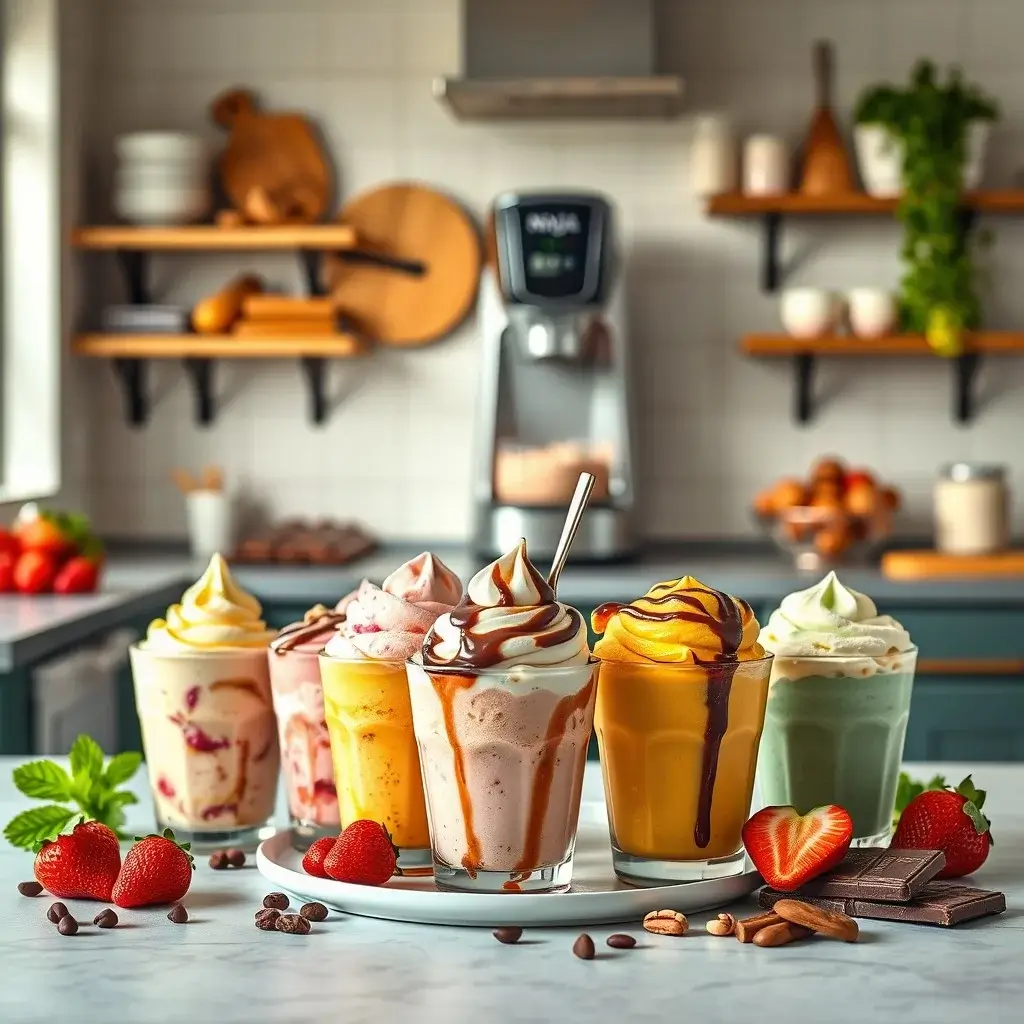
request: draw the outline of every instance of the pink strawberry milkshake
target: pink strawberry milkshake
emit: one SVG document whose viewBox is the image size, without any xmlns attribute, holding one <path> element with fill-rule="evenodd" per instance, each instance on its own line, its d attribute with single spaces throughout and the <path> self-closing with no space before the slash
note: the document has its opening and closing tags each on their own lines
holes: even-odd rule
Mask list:
<svg viewBox="0 0 1024 1024">
<path fill-rule="evenodd" d="M 398 865 L 402 870 L 430 868 L 429 834 L 405 668 L 406 660 L 417 651 L 437 617 L 451 610 L 462 597 L 462 582 L 437 557 L 425 552 L 393 572 L 380 587 L 364 580 L 349 604 L 345 615 L 319 660 L 342 827 L 365 817 L 385 825 L 399 851 Z"/>
<path fill-rule="evenodd" d="M 413 716 L 428 805 L 435 880 L 439 888 L 487 892 L 564 891 L 570 885 L 584 770 L 593 717 L 598 667 L 591 659 L 585 622 L 577 610 L 557 601 L 554 592 L 528 557 L 525 542 L 472 577 L 465 602 L 437 621 L 425 640 L 421 655 L 407 665 Z"/>
<path fill-rule="evenodd" d="M 269 661 L 271 686 L 278 726 L 285 787 L 289 808 L 293 846 L 306 849 L 315 838 L 339 833 L 339 815 L 329 737 L 324 712 L 324 703 L 318 656 L 345 617 L 345 608 L 354 595 L 349 595 L 331 609 L 319 604 L 310 609 L 301 620 L 284 627 L 270 646 Z"/>
</svg>

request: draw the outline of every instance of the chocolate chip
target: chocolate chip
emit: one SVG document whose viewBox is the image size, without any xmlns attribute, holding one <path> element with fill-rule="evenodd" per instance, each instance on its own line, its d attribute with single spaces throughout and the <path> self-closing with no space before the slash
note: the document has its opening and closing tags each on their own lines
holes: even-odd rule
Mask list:
<svg viewBox="0 0 1024 1024">
<path fill-rule="evenodd" d="M 302 917 L 313 922 L 323 922 L 328 916 L 328 910 L 326 906 L 318 902 L 312 902 L 303 905 L 299 912 Z"/>
<path fill-rule="evenodd" d="M 595 945 L 592 938 L 586 933 L 582 933 L 575 941 L 572 948 L 573 953 L 579 958 L 587 960 L 593 959 L 595 955 Z"/>
<path fill-rule="evenodd" d="M 275 923 L 276 930 L 294 934 L 308 934 L 311 929 L 309 921 L 298 914 L 283 914 L 278 917 Z"/>
<path fill-rule="evenodd" d="M 67 908 L 62 902 L 54 902 L 49 908 L 47 912 L 47 917 L 49 921 L 55 924 L 59 922 L 64 917 L 70 913 Z"/>
<path fill-rule="evenodd" d="M 493 935 L 501 944 L 516 944 L 521 937 L 524 930 L 520 927 L 499 927 L 493 931 Z"/>
<path fill-rule="evenodd" d="M 222 870 L 228 867 L 228 857 L 226 852 L 222 850 L 216 850 L 209 856 L 209 865 L 212 870 Z"/>
<path fill-rule="evenodd" d="M 43 891 L 43 886 L 36 881 L 26 881 L 18 884 L 17 888 L 20 894 L 27 897 L 35 897 L 40 895 Z"/>
<path fill-rule="evenodd" d="M 99 927 L 107 929 L 116 927 L 118 923 L 118 918 L 115 912 L 110 908 L 106 908 L 95 916 L 92 923 Z"/>
<path fill-rule="evenodd" d="M 226 851 L 227 864 L 233 868 L 239 868 L 244 866 L 246 862 L 246 856 L 243 850 L 237 849 L 230 849 Z"/>
<path fill-rule="evenodd" d="M 168 920 L 176 924 L 185 924 L 188 920 L 188 913 L 185 907 L 180 904 L 175 904 L 167 915 Z"/>
<path fill-rule="evenodd" d="M 276 929 L 276 922 L 281 915 L 279 910 L 266 908 L 259 911 L 255 914 L 255 923 L 256 927 L 262 930 L 272 931 Z"/>
<path fill-rule="evenodd" d="M 273 892 L 264 897 L 262 907 L 282 911 L 288 908 L 290 901 L 286 894 L 279 892 Z"/>
<path fill-rule="evenodd" d="M 61 917 L 57 925 L 58 931 L 63 935 L 73 935 L 77 933 L 79 929 L 78 921 L 69 914 L 65 914 L 65 916 Z"/>
<path fill-rule="evenodd" d="M 609 936 L 606 941 L 609 947 L 617 949 L 631 949 L 635 947 L 636 943 L 635 937 L 622 933 L 617 933 Z"/>
</svg>

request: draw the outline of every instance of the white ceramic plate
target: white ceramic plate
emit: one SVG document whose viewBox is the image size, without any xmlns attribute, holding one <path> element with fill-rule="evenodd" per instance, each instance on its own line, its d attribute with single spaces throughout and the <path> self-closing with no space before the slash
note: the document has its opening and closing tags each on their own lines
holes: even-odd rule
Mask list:
<svg viewBox="0 0 1024 1024">
<path fill-rule="evenodd" d="M 431 878 L 397 878 L 381 887 L 362 886 L 313 877 L 301 870 L 301 853 L 292 848 L 287 831 L 262 842 L 257 852 L 257 868 L 270 883 L 304 901 L 319 901 L 333 909 L 351 914 L 414 923 L 463 926 L 556 926 L 608 924 L 640 920 L 649 911 L 670 907 L 687 913 L 708 910 L 733 903 L 752 893 L 763 881 L 748 861 L 745 873 L 726 878 L 638 889 L 619 880 L 613 872 L 604 804 L 583 804 L 574 862 L 574 880 L 569 892 L 561 894 L 493 894 L 438 892 Z"/>
</svg>

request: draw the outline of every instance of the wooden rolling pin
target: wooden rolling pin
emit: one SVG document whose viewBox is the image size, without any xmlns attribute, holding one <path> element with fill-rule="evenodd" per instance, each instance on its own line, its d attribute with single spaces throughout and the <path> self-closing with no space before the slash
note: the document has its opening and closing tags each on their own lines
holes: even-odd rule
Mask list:
<svg viewBox="0 0 1024 1024">
<path fill-rule="evenodd" d="M 241 314 L 244 298 L 262 289 L 262 282 L 256 275 L 246 274 L 233 279 L 222 289 L 198 302 L 192 312 L 192 327 L 199 334 L 222 334 L 228 332 Z"/>
</svg>

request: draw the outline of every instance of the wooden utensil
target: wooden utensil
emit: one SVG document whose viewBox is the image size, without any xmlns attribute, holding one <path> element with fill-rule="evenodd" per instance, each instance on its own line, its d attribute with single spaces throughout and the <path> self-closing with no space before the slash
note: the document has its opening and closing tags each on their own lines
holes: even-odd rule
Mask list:
<svg viewBox="0 0 1024 1024">
<path fill-rule="evenodd" d="M 183 495 L 187 495 L 198 488 L 198 484 L 187 471 L 179 467 L 172 470 L 172 479 L 176 486 Z"/>
<path fill-rule="evenodd" d="M 339 333 L 338 325 L 332 320 L 317 320 L 293 317 L 289 318 L 253 320 L 240 320 L 235 326 L 232 335 L 239 338 L 293 338 L 328 337 Z"/>
<path fill-rule="evenodd" d="M 262 281 L 257 275 L 243 274 L 233 279 L 221 289 L 199 301 L 193 309 L 191 318 L 193 328 L 197 333 L 208 334 L 222 334 L 228 332 L 241 314 L 245 298 L 262 289 Z"/>
<path fill-rule="evenodd" d="M 228 142 L 220 158 L 219 169 L 222 187 L 233 206 L 257 223 L 287 222 L 310 223 L 319 221 L 326 212 L 332 186 L 332 173 L 316 130 L 307 118 L 294 113 L 268 114 L 258 110 L 254 95 L 245 89 L 234 89 L 220 95 L 211 106 L 211 118 L 229 132 Z"/>
<path fill-rule="evenodd" d="M 986 555 L 967 556 L 947 554 L 932 550 L 904 550 L 886 552 L 881 561 L 882 572 L 887 578 L 902 580 L 1015 577 L 1024 576 L 1024 550 L 1005 551 Z"/>
<path fill-rule="evenodd" d="M 331 256 L 325 259 L 324 280 L 340 310 L 355 321 L 375 341 L 394 346 L 421 346 L 452 332 L 470 312 L 477 293 L 482 259 L 479 235 L 469 215 L 452 199 L 424 185 L 398 183 L 367 191 L 345 205 L 337 219 L 355 229 L 361 249 L 372 256 L 386 257 L 405 266 L 382 266 L 358 253 L 356 259 Z"/>
<path fill-rule="evenodd" d="M 850 192 L 854 189 L 854 180 L 848 154 L 832 110 L 833 51 L 830 42 L 818 41 L 814 49 L 814 64 L 817 107 L 811 121 L 803 151 L 803 163 L 799 191 L 807 196 L 824 196 Z"/>
<path fill-rule="evenodd" d="M 291 319 L 302 320 L 328 321 L 333 320 L 335 314 L 333 301 L 327 297 L 290 296 L 273 294 L 256 294 L 245 297 L 242 304 L 242 316 L 246 321 Z"/>
</svg>

